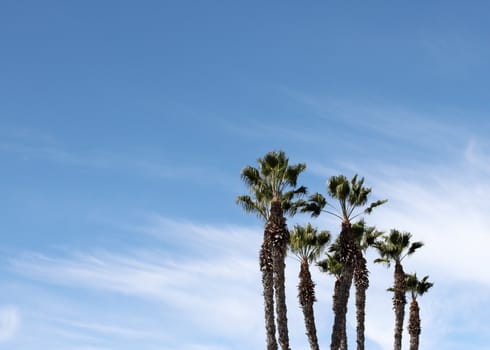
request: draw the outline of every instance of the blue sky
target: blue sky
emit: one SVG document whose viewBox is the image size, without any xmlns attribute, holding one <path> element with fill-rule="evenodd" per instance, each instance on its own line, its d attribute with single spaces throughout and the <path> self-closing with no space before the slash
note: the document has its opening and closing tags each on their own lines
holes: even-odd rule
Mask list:
<svg viewBox="0 0 490 350">
<path fill-rule="evenodd" d="M 490 274 L 486 270 L 489 244 L 490 146 L 489 98 L 490 46 L 489 5 L 484 2 L 412 2 L 403 5 L 390 2 L 346 4 L 333 3 L 178 1 L 88 1 L 73 3 L 61 1 L 3 1 L 0 5 L 0 213 L 0 349 L 111 350 L 236 350 L 264 347 L 260 276 L 257 257 L 262 233 L 261 223 L 234 205 L 234 198 L 245 191 L 239 176 L 241 168 L 271 150 L 284 149 L 293 163 L 306 162 L 308 166 L 301 180 L 312 191 L 323 191 L 327 177 L 341 173 L 362 175 L 373 189 L 373 199 L 389 198 L 389 202 L 366 220 L 384 230 L 395 228 L 409 231 L 427 246 L 406 261 L 406 270 L 430 275 L 436 286 L 421 301 L 423 329 L 421 342 L 424 349 L 486 349 L 490 341 Z M 391 272 L 382 266 L 372 266 L 367 309 L 367 350 L 391 349 L 393 315 L 389 295 L 384 291 L 391 283 Z M 296 349 L 308 349 L 295 291 L 298 269 L 295 259 L 287 259 L 287 287 L 292 347 Z M 318 286 L 316 310 L 321 346 L 327 348 L 331 327 L 331 294 L 333 281 L 315 270 L 313 274 Z M 321 217 L 312 222 L 319 227 L 337 233 L 340 225 L 332 218 Z M 308 217 L 296 217 L 288 223 L 306 223 Z M 349 333 L 356 326 L 350 314 Z"/>
</svg>

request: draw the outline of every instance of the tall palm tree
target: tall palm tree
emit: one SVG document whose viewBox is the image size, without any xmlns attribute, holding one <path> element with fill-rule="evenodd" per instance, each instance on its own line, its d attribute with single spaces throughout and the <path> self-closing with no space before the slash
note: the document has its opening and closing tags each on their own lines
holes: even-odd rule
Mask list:
<svg viewBox="0 0 490 350">
<path fill-rule="evenodd" d="M 395 263 L 393 297 L 393 306 L 395 314 L 394 346 L 394 350 L 401 350 L 404 315 L 406 302 L 405 292 L 406 294 L 405 274 L 401 263 L 404 258 L 413 254 L 418 249 L 423 246 L 422 242 L 411 242 L 412 235 L 407 232 L 402 232 L 392 229 L 388 235 L 384 236 L 382 240 L 375 245 L 381 257 L 374 261 L 386 263 L 389 267 L 393 262 Z"/>
<path fill-rule="evenodd" d="M 330 177 L 327 183 L 327 191 L 330 197 L 338 201 L 338 207 L 328 203 L 322 195 L 317 193 L 311 196 L 302 211 L 309 212 L 314 216 L 318 216 L 321 212 L 325 212 L 334 216 L 341 220 L 341 231 L 338 238 L 339 250 L 339 261 L 342 265 L 340 283 L 338 296 L 333 302 L 334 320 L 331 341 L 331 350 L 337 350 L 340 348 L 342 339 L 342 325 L 346 323 L 346 317 L 348 300 L 358 253 L 358 247 L 355 242 L 351 225 L 351 221 L 364 213 L 367 214 L 371 213 L 374 208 L 386 202 L 386 200 L 381 200 L 368 204 L 368 197 L 371 192 L 371 188 L 364 187 L 364 178 L 358 179 L 356 174 L 350 181 L 343 175 L 339 175 Z M 328 211 L 324 208 L 328 206 Z"/>
<path fill-rule="evenodd" d="M 426 276 L 419 281 L 415 273 L 413 274 L 406 274 L 406 287 L 409 292 L 411 292 L 411 299 L 409 319 L 408 329 L 410 337 L 410 350 L 418 350 L 419 346 L 419 338 L 421 331 L 421 326 L 419 306 L 418 304 L 417 297 L 422 295 L 426 293 L 434 284 L 428 281 L 429 276 Z"/>
<path fill-rule="evenodd" d="M 357 324 L 356 331 L 357 337 L 356 341 L 357 345 L 357 350 L 364 350 L 365 340 L 365 318 L 366 292 L 369 286 L 369 271 L 367 268 L 367 262 L 365 257 L 365 253 L 368 248 L 372 247 L 377 243 L 377 239 L 382 235 L 382 232 L 377 231 L 375 227 L 367 227 L 364 220 L 361 220 L 352 226 L 355 241 L 358 247 L 356 254 L 356 263 L 354 269 L 354 282 L 356 293 L 356 318 Z"/>
<path fill-rule="evenodd" d="M 316 300 L 315 293 L 315 283 L 312 281 L 309 267 L 311 263 L 315 262 L 330 240 L 330 233 L 327 231 L 320 232 L 309 223 L 305 226 L 295 225 L 291 233 L 290 240 L 290 250 L 296 256 L 300 262 L 300 267 L 298 291 L 298 297 L 303 312 L 307 336 L 312 350 L 319 350 L 314 314 L 313 305 Z"/>
<path fill-rule="evenodd" d="M 286 255 L 289 236 L 284 215 L 294 215 L 298 209 L 305 203 L 300 198 L 308 192 L 305 186 L 297 187 L 297 181 L 300 174 L 307 166 L 302 163 L 294 165 L 289 165 L 289 160 L 283 151 L 272 151 L 257 160 L 259 167 L 246 166 L 241 173 L 241 177 L 247 186 L 250 194 L 237 197 L 236 202 L 247 212 L 255 213 L 261 219 L 265 221 L 264 237 L 260 252 L 260 269 L 262 273 L 262 282 L 263 286 L 267 350 L 277 350 L 276 327 L 274 316 L 274 304 L 276 304 L 277 329 L 279 334 L 279 343 L 283 350 L 289 350 L 289 339 L 287 321 L 287 311 L 285 295 L 285 280 L 284 276 Z"/>
</svg>

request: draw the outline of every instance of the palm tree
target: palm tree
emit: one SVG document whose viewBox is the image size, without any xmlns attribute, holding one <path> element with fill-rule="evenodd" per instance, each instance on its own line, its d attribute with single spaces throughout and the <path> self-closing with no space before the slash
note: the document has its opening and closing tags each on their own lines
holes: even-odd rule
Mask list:
<svg viewBox="0 0 490 350">
<path fill-rule="evenodd" d="M 343 175 L 333 176 L 328 180 L 327 189 L 329 196 L 338 201 L 339 206 L 338 208 L 327 202 L 322 195 L 317 193 L 311 196 L 302 211 L 309 212 L 314 216 L 318 216 L 321 212 L 325 212 L 334 216 L 341 220 L 341 231 L 338 239 L 339 249 L 338 259 L 342 266 L 340 282 L 337 298 L 334 298 L 333 308 L 334 314 L 334 321 L 331 342 L 331 350 L 337 350 L 340 348 L 342 339 L 342 326 L 346 321 L 347 305 L 355 267 L 359 249 L 355 242 L 351 225 L 351 221 L 364 213 L 369 214 L 376 207 L 386 202 L 386 200 L 382 200 L 371 203 L 367 206 L 368 197 L 371 192 L 371 188 L 364 187 L 364 178 L 358 179 L 356 174 L 350 181 Z M 329 210 L 323 209 L 328 206 Z"/>
<path fill-rule="evenodd" d="M 410 350 L 418 350 L 419 346 L 419 338 L 421 331 L 421 324 L 419 311 L 419 307 L 417 297 L 422 295 L 426 293 L 433 285 L 433 283 L 427 281 L 429 276 L 426 276 L 419 281 L 415 273 L 413 274 L 407 274 L 405 282 L 407 290 L 411 292 L 411 297 L 410 312 L 408 328 L 409 333 L 410 337 Z"/>
<path fill-rule="evenodd" d="M 356 263 L 354 269 L 354 283 L 356 290 L 356 316 L 357 324 L 356 331 L 357 337 L 356 341 L 357 345 L 357 350 L 364 350 L 365 338 L 365 316 L 366 292 L 369 286 L 369 272 L 367 268 L 367 262 L 365 257 L 365 253 L 368 248 L 372 247 L 377 243 L 377 239 L 382 235 L 382 232 L 377 231 L 375 227 L 366 227 L 365 220 L 361 220 L 352 226 L 355 241 L 359 248 L 356 253 Z"/>
<path fill-rule="evenodd" d="M 287 311 L 285 295 L 285 280 L 284 276 L 287 247 L 289 236 L 284 215 L 294 215 L 298 209 L 304 204 L 300 198 L 308 192 L 305 186 L 297 187 L 297 180 L 301 172 L 306 168 L 306 164 L 289 165 L 289 161 L 283 151 L 272 151 L 257 160 L 259 167 L 246 166 L 241 173 L 241 177 L 249 189 L 250 195 L 237 196 L 236 202 L 247 212 L 255 213 L 261 219 L 265 221 L 264 237 L 260 252 L 260 267 L 262 274 L 262 281 L 264 292 L 264 303 L 267 350 L 277 350 L 276 331 L 274 316 L 274 294 L 276 303 L 277 328 L 279 335 L 279 342 L 283 350 L 289 350 L 289 341 L 287 321 Z"/>
<path fill-rule="evenodd" d="M 333 296 L 333 303 L 335 304 L 340 294 L 342 265 L 339 261 L 338 250 L 338 240 L 331 245 L 329 250 L 331 254 L 326 254 L 326 258 L 318 262 L 317 264 L 320 268 L 321 271 L 329 274 L 335 277 L 335 282 Z M 344 322 L 341 326 L 340 337 L 340 350 L 347 350 L 347 345 L 346 324 L 344 318 Z"/>
<path fill-rule="evenodd" d="M 389 234 L 383 237 L 382 241 L 378 242 L 375 246 L 381 257 L 374 261 L 386 263 L 389 267 L 392 262 L 395 262 L 393 297 L 393 306 L 395 314 L 394 346 L 394 350 L 401 350 L 404 314 L 406 299 L 405 294 L 406 290 L 405 279 L 405 274 L 401 262 L 407 256 L 411 255 L 418 249 L 423 246 L 423 242 L 410 242 L 412 235 L 407 232 L 401 232 L 392 228 Z"/>
<path fill-rule="evenodd" d="M 299 301 L 303 312 L 307 336 L 312 350 L 319 350 L 318 342 L 315 323 L 313 305 L 316 300 L 315 293 L 315 283 L 312 281 L 309 267 L 318 257 L 330 241 L 330 233 L 326 231 L 317 232 L 319 231 L 309 223 L 304 227 L 295 224 L 290 237 L 290 251 L 297 257 L 301 264 L 299 276 L 298 295 Z"/>
</svg>

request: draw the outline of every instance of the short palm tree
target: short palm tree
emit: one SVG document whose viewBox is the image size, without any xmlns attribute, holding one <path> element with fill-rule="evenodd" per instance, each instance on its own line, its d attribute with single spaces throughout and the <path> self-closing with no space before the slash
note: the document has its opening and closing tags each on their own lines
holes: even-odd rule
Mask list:
<svg viewBox="0 0 490 350">
<path fill-rule="evenodd" d="M 333 176 L 328 180 L 327 189 L 329 196 L 338 202 L 338 207 L 328 203 L 322 195 L 317 193 L 311 196 L 302 211 L 309 212 L 314 216 L 318 216 L 321 212 L 325 212 L 339 218 L 342 222 L 341 227 L 341 231 L 338 240 L 339 247 L 338 258 L 342 266 L 340 282 L 339 293 L 333 304 L 334 320 L 331 342 L 331 350 L 337 350 L 340 348 L 342 339 L 342 328 L 346 318 L 348 300 L 351 286 L 359 248 L 355 242 L 351 225 L 351 221 L 358 216 L 371 213 L 374 208 L 386 202 L 386 200 L 381 200 L 367 204 L 371 188 L 364 187 L 364 178 L 358 179 L 356 174 L 350 181 L 343 175 Z"/>
<path fill-rule="evenodd" d="M 290 250 L 296 256 L 300 262 L 300 267 L 298 291 L 298 297 L 303 312 L 307 336 L 312 350 L 319 350 L 314 314 L 313 305 L 316 300 L 315 293 L 315 284 L 312 280 L 309 267 L 311 263 L 315 262 L 330 240 L 330 233 L 327 231 L 320 232 L 309 223 L 305 226 L 295 225 L 291 232 L 290 241 Z"/>
<path fill-rule="evenodd" d="M 329 274 L 335 278 L 335 282 L 333 296 L 333 303 L 336 303 L 341 293 L 340 289 L 342 285 L 341 281 L 342 279 L 342 265 L 339 260 L 338 251 L 338 240 L 330 246 L 329 252 L 326 256 L 326 258 L 318 262 L 317 264 L 322 272 Z M 346 323 L 344 318 L 344 323 L 341 324 L 340 337 L 340 350 L 347 350 L 347 344 Z"/>
<path fill-rule="evenodd" d="M 248 212 L 254 213 L 265 222 L 264 237 L 260 252 L 260 265 L 264 295 L 265 322 L 267 346 L 267 350 L 277 350 L 276 329 L 274 315 L 274 294 L 276 303 L 277 328 L 279 335 L 279 342 L 283 350 L 289 350 L 289 339 L 287 321 L 287 311 L 285 293 L 285 260 L 289 236 L 284 215 L 294 215 L 298 209 L 305 203 L 300 198 L 308 192 L 304 186 L 297 187 L 297 181 L 301 172 L 306 168 L 306 164 L 289 165 L 289 160 L 283 151 L 272 151 L 257 160 L 259 167 L 246 166 L 241 173 L 241 177 L 247 186 L 250 194 L 237 197 L 236 202 Z"/>
<path fill-rule="evenodd" d="M 354 283 L 356 290 L 356 315 L 357 325 L 356 330 L 357 337 L 356 341 L 357 345 L 357 350 L 364 350 L 365 338 L 365 318 L 366 292 L 369 286 L 369 271 L 367 268 L 367 262 L 365 257 L 365 253 L 368 248 L 373 247 L 377 244 L 377 240 L 382 234 L 382 232 L 377 231 L 375 227 L 367 227 L 364 220 L 361 220 L 352 226 L 355 241 L 359 248 L 357 251 L 356 262 L 354 269 Z"/>
<path fill-rule="evenodd" d="M 413 274 L 406 274 L 406 285 L 407 291 L 411 292 L 411 299 L 409 319 L 408 329 L 410 337 L 410 350 L 418 350 L 419 346 L 419 337 L 421 332 L 421 328 L 420 313 L 417 297 L 422 295 L 426 293 L 434 284 L 428 281 L 429 276 L 426 276 L 419 281 L 415 273 Z"/>
<path fill-rule="evenodd" d="M 402 340 L 403 324 L 406 300 L 405 293 L 406 293 L 405 274 L 401 263 L 404 258 L 413 254 L 418 249 L 423 246 L 422 242 L 411 242 L 412 235 L 407 232 L 401 232 L 392 228 L 389 234 L 383 237 L 375 246 L 381 257 L 374 262 L 381 262 L 386 263 L 389 267 L 393 262 L 395 263 L 393 295 L 393 306 L 395 314 L 394 346 L 394 350 L 401 350 Z"/>
</svg>

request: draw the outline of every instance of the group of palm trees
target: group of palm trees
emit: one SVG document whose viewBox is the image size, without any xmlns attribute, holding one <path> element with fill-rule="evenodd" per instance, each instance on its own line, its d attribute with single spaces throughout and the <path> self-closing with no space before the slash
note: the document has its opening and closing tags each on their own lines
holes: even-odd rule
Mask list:
<svg viewBox="0 0 490 350">
<path fill-rule="evenodd" d="M 267 350 L 290 350 L 285 287 L 285 260 L 289 250 L 298 260 L 300 265 L 298 296 L 303 313 L 307 336 L 311 350 L 319 350 L 314 314 L 315 284 L 311 277 L 310 266 L 315 263 L 323 271 L 335 277 L 332 306 L 334 315 L 330 346 L 331 350 L 347 350 L 346 314 L 351 287 L 354 283 L 357 326 L 356 331 L 357 350 L 364 350 L 364 342 L 366 291 L 369 286 L 369 275 L 365 253 L 368 248 L 375 248 L 381 257 L 374 262 L 382 262 L 389 266 L 394 263 L 394 286 L 388 290 L 393 293 L 393 307 L 395 315 L 394 350 L 401 350 L 406 293 L 410 292 L 412 297 L 408 327 L 410 338 L 410 350 L 417 350 L 421 328 L 417 297 L 428 291 L 432 286 L 427 276 L 419 280 L 415 274 L 405 274 L 401 261 L 424 245 L 420 242 L 412 242 L 411 234 L 393 229 L 386 234 L 366 225 L 362 217 L 387 201 L 380 200 L 369 203 L 368 198 L 372 190 L 364 186 L 364 179 L 356 176 L 349 180 L 344 175 L 332 176 L 327 182 L 327 193 L 333 201 L 328 201 L 322 194 L 316 193 L 308 196 L 306 187 L 297 185 L 299 176 L 306 168 L 306 164 L 289 165 L 289 160 L 283 151 L 272 151 L 257 160 L 258 167 L 246 166 L 240 174 L 250 193 L 237 197 L 236 202 L 248 212 L 254 213 L 265 223 L 263 242 L 260 251 L 260 269 L 262 277 Z M 309 223 L 303 226 L 296 225 L 289 231 L 284 216 L 292 216 L 299 212 L 308 213 L 314 218 L 324 213 L 337 217 L 341 222 L 341 232 L 334 241 L 329 231 L 320 231 Z"/>
</svg>

